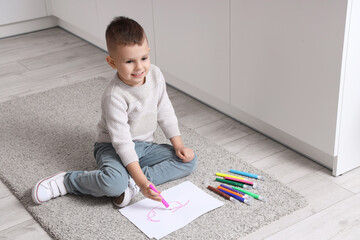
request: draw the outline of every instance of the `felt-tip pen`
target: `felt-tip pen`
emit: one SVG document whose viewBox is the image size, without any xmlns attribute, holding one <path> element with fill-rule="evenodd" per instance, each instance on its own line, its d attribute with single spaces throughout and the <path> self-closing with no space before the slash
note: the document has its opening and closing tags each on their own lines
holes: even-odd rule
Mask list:
<svg viewBox="0 0 360 240">
<path fill-rule="evenodd" d="M 244 193 L 254 198 L 262 201 L 266 201 L 266 198 L 254 193 L 247 191 L 246 190 L 235 187 L 231 187 L 234 189 Z"/>
<path fill-rule="evenodd" d="M 233 202 L 237 202 L 236 199 L 223 192 L 222 192 L 219 190 L 211 186 L 208 186 L 207 188 L 212 191 L 225 198 Z"/>
<path fill-rule="evenodd" d="M 226 184 L 220 184 L 220 187 L 225 188 L 224 190 L 226 189 L 239 194 L 244 198 L 247 199 L 250 197 L 244 193 L 230 187 L 225 185 Z"/>
<path fill-rule="evenodd" d="M 230 177 L 223 177 L 227 180 L 238 182 L 252 186 L 254 188 L 260 188 L 260 186 L 256 183 L 246 180 L 243 180 Z"/>
<path fill-rule="evenodd" d="M 261 176 L 254 174 L 244 172 L 231 169 L 230 170 L 231 173 L 235 173 L 240 175 L 249 177 L 261 180 L 265 180 L 265 178 Z"/>
<path fill-rule="evenodd" d="M 249 199 L 245 199 L 236 195 L 225 191 L 226 190 L 220 189 L 218 190 L 221 191 L 235 198 L 236 199 L 249 205 L 251 205 L 251 201 L 250 203 Z"/>
<path fill-rule="evenodd" d="M 225 183 L 228 184 L 235 186 L 241 187 L 247 189 L 251 189 L 252 187 L 252 186 L 237 182 L 223 179 L 219 178 L 214 179 L 219 182 Z"/>
<path fill-rule="evenodd" d="M 162 201 L 163 205 L 167 208 L 169 208 L 169 205 L 161 195 L 159 194 L 159 195 L 162 199 Z M 154 191 L 157 193 L 159 193 L 152 184 L 150 184 L 149 187 Z"/>
<path fill-rule="evenodd" d="M 220 173 L 218 172 L 214 175 L 222 177 L 231 177 L 243 180 L 244 178 L 231 175 Z"/>
</svg>

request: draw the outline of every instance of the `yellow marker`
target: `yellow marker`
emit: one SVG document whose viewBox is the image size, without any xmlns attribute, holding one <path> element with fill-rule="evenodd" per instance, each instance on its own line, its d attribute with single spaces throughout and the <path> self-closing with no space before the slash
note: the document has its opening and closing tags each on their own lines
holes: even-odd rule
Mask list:
<svg viewBox="0 0 360 240">
<path fill-rule="evenodd" d="M 238 179 L 243 180 L 244 180 L 244 178 L 231 175 L 220 173 L 216 173 L 216 176 L 225 177 L 229 177 Z"/>
</svg>

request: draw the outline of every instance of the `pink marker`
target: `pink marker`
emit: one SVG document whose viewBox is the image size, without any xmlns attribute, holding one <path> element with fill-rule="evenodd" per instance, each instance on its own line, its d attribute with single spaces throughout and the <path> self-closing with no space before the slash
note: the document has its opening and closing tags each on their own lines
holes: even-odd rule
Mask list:
<svg viewBox="0 0 360 240">
<path fill-rule="evenodd" d="M 230 177 L 224 177 L 225 179 L 238 182 L 248 185 L 253 186 L 251 187 L 255 189 L 257 188 L 261 188 L 260 185 L 259 185 L 256 183 L 246 180 L 239 179 Z"/>
<path fill-rule="evenodd" d="M 250 185 L 253 185 L 253 182 L 245 180 L 238 179 L 230 177 L 225 177 L 225 179 L 238 182 Z"/>
<path fill-rule="evenodd" d="M 166 208 L 169 208 L 169 205 L 161 195 L 160 194 L 158 195 L 162 198 L 162 202 Z M 159 193 L 151 183 L 149 186 L 153 191 L 156 191 L 154 192 Z"/>
</svg>

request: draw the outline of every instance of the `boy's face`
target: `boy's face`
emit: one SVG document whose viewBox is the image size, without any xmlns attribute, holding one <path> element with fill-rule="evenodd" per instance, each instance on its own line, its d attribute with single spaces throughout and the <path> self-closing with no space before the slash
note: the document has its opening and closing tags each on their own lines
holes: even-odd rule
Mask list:
<svg viewBox="0 0 360 240">
<path fill-rule="evenodd" d="M 107 56 L 106 59 L 109 65 L 113 68 L 117 70 L 120 80 L 126 84 L 130 86 L 139 86 L 144 84 L 146 76 L 150 68 L 150 49 L 146 40 L 145 39 L 141 45 L 127 45 L 129 46 L 118 45 L 112 56 Z"/>
</svg>

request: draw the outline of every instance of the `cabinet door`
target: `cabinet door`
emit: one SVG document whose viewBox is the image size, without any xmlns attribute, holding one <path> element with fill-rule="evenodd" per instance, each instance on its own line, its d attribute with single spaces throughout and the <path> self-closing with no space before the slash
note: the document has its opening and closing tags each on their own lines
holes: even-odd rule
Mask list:
<svg viewBox="0 0 360 240">
<path fill-rule="evenodd" d="M 95 0 L 78 0 L 74 1 L 70 0 L 52 0 L 51 2 L 52 6 L 53 14 L 57 17 L 66 22 L 73 25 L 78 28 L 94 36 L 95 36 L 96 30 L 98 28 L 97 13 Z"/>
<path fill-rule="evenodd" d="M 359 146 L 360 140 L 360 71 L 359 65 L 360 59 L 360 1 L 348 1 L 347 16 L 344 46 L 344 52 L 342 78 L 342 85 L 341 89 L 338 126 L 339 131 L 338 136 L 338 158 L 334 165 L 333 174 L 338 175 L 360 166 L 360 148 Z"/>
<path fill-rule="evenodd" d="M 0 0 L 0 25 L 3 25 L 28 20 L 47 16 L 46 11 L 44 0 Z"/>
<path fill-rule="evenodd" d="M 97 37 L 105 42 L 105 32 L 108 25 L 113 19 L 114 17 L 121 16 L 125 16 L 133 19 L 137 21 L 144 29 L 146 33 L 149 42 L 149 46 L 151 50 L 150 54 L 152 63 L 156 64 L 155 53 L 155 44 L 153 23 L 152 6 L 152 2 L 148 0 L 139 0 L 135 1 L 127 0 L 108 0 L 106 1 L 96 0 L 99 22 L 99 27 L 96 34 Z"/>
<path fill-rule="evenodd" d="M 229 77 L 229 1 L 205 0 L 199 0 L 195 1 L 189 0 L 180 1 L 174 0 L 154 0 L 154 19 L 156 46 L 157 63 L 160 68 L 189 85 L 195 89 L 199 89 L 225 102 L 229 103 L 230 80 Z M 175 86 L 181 89 L 183 86 Z"/>
<path fill-rule="evenodd" d="M 336 126 L 339 86 L 341 67 L 346 8 L 346 1 L 323 1 L 306 0 L 300 1 L 278 0 L 269 1 L 265 0 L 254 1 L 240 0 L 233 0 L 231 4 L 231 97 L 232 105 L 258 119 L 334 157 L 334 147 Z"/>
</svg>

